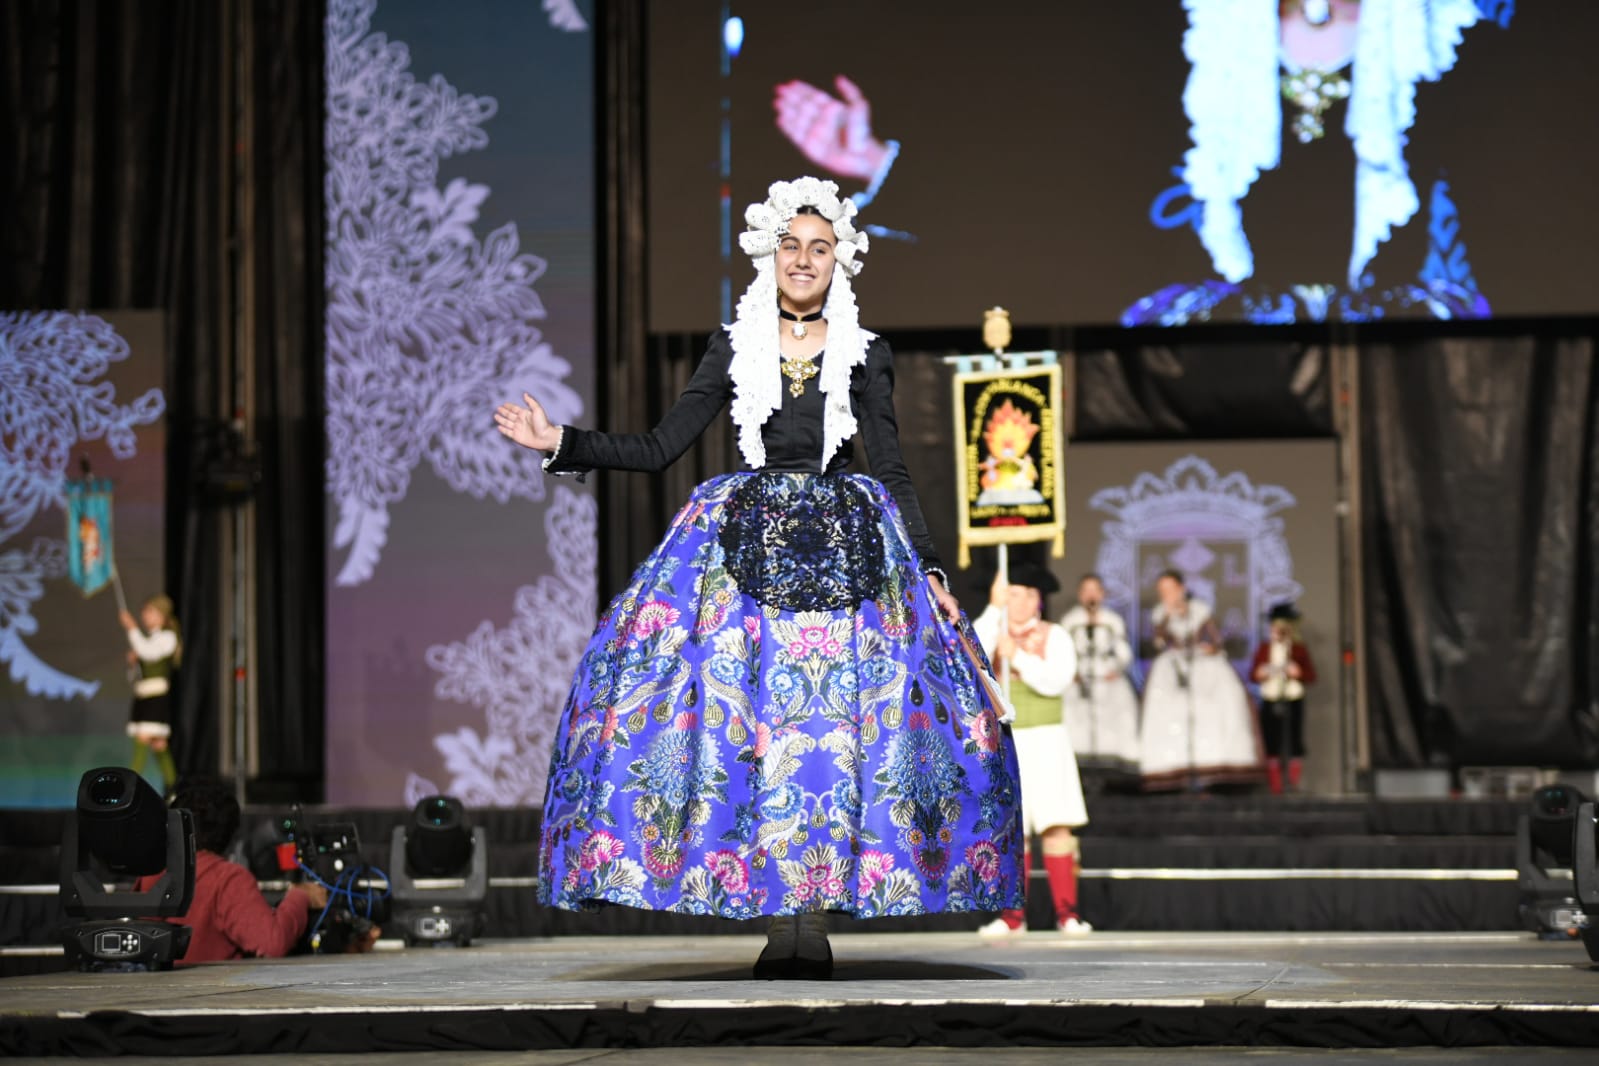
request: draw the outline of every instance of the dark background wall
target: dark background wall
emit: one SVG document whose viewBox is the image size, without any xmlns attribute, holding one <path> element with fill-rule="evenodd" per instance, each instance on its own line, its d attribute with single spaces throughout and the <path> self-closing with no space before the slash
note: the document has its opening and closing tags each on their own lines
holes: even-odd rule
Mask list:
<svg viewBox="0 0 1599 1066">
<path fill-rule="evenodd" d="M 321 438 L 320 11 L 317 4 L 195 0 L 118 4 L 21 0 L 0 11 L 0 142 L 14 146 L 0 189 L 15 225 L 0 226 L 0 307 L 162 309 L 167 317 L 169 424 L 167 573 L 189 624 L 189 670 L 212 682 L 185 689 L 183 768 L 216 768 L 230 659 L 223 648 L 226 521 L 202 479 L 238 395 L 248 396 L 244 428 L 259 447 L 262 474 L 249 515 L 260 546 L 251 616 L 261 712 L 258 776 L 265 785 L 311 799 L 322 789 L 323 661 Z M 1258 439 L 1336 434 L 1333 406 L 1353 401 L 1356 464 L 1342 474 L 1359 488 L 1362 611 L 1373 763 L 1386 767 L 1445 762 L 1599 764 L 1599 574 L 1599 383 L 1593 319 L 1526 320 L 1470 328 L 1427 325 L 1286 333 L 1209 329 L 1157 336 L 1044 329 L 1018 335 L 1017 348 L 1053 347 L 1075 355 L 1076 432 L 1080 439 Z M 617 256 L 642 257 L 636 106 L 641 90 L 614 64 L 642 62 L 637 8 L 604 4 L 600 71 L 602 288 L 603 426 L 640 429 L 663 411 L 703 350 L 703 335 L 643 337 L 641 308 L 628 306 Z M 692 483 L 731 461 L 731 438 L 722 425 L 660 480 L 603 474 L 602 598 L 647 551 Z M 913 469 L 939 469 L 947 443 L 913 415 L 945 394 L 934 355 L 975 347 L 977 331 L 889 335 L 903 354 L 899 393 Z M 1354 351 L 1353 397 L 1302 371 L 1307 350 L 1335 343 Z M 939 481 L 922 477 L 923 491 L 936 502 Z"/>
</svg>

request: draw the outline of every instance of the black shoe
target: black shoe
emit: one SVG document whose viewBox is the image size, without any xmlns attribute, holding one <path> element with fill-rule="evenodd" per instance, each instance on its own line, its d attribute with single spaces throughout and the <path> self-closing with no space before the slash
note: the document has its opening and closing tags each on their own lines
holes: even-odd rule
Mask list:
<svg viewBox="0 0 1599 1066">
<path fill-rule="evenodd" d="M 833 958 L 827 934 L 825 918 L 822 914 L 803 914 L 798 917 L 797 944 L 790 977 L 799 980 L 827 980 L 831 978 L 833 969 Z"/>
<path fill-rule="evenodd" d="M 753 977 L 758 980 L 789 979 L 797 948 L 797 917 L 790 915 L 773 917 L 768 929 L 768 941 L 754 965 Z"/>
</svg>

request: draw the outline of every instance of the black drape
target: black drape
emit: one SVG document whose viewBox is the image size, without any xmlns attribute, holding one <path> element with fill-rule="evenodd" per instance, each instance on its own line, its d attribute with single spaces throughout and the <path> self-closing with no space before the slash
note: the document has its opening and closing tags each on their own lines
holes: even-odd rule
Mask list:
<svg viewBox="0 0 1599 1066">
<path fill-rule="evenodd" d="M 255 285 L 254 433 L 260 449 L 262 478 L 256 506 L 256 664 L 259 714 L 259 774 L 263 796 L 320 797 L 324 779 L 325 528 L 323 383 L 324 303 L 323 77 L 324 3 L 285 0 L 263 3 L 246 1 L 241 9 L 252 19 L 251 171 L 254 188 L 251 250 Z"/>
<path fill-rule="evenodd" d="M 1325 345 L 1257 336 L 1245 342 L 1197 341 L 1140 343 L 1131 337 L 1110 348 L 1079 348 L 1075 357 L 1074 440 L 1224 439 L 1275 438 L 1331 436 L 1334 431 L 1331 397 L 1331 354 Z"/>
<path fill-rule="evenodd" d="M 322 614 L 320 362 L 321 250 L 321 4 L 279 0 L 141 0 L 17 0 L 0 7 L 0 142 L 7 145 L 3 192 L 8 221 L 0 230 L 0 305 L 13 308 L 158 309 L 166 311 L 168 425 L 167 574 L 185 630 L 186 646 L 174 745 L 181 770 L 211 772 L 218 766 L 228 619 L 219 617 L 222 583 L 229 578 L 222 555 L 221 512 L 201 483 L 201 470 L 218 459 L 218 427 L 234 415 L 234 394 L 244 395 L 244 435 L 260 441 L 264 475 L 255 497 L 259 580 L 255 617 L 262 714 L 261 776 L 320 779 Z M 232 378 L 241 352 L 254 350 L 254 373 L 241 383 Z"/>
<path fill-rule="evenodd" d="M 1363 345 L 1360 356 L 1366 640 L 1374 765 L 1404 767 L 1430 761 L 1459 764 L 1592 766 L 1599 763 L 1599 411 L 1599 367 L 1591 324 L 1586 333 L 1552 325 L 1537 335 L 1423 339 Z"/>
</svg>

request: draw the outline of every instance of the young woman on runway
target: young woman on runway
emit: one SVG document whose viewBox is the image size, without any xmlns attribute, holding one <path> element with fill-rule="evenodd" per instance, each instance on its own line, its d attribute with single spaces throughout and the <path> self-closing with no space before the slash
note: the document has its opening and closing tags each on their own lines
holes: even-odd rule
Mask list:
<svg viewBox="0 0 1599 1066">
<path fill-rule="evenodd" d="M 745 469 L 703 482 L 597 624 L 560 718 L 543 814 L 539 898 L 569 910 L 605 903 L 734 919 L 774 916 L 756 976 L 825 978 L 833 966 L 822 915 L 831 911 L 859 918 L 1015 908 L 1022 897 L 1015 755 L 964 649 L 976 646 L 945 579 L 900 452 L 893 403 L 893 366 L 889 346 L 861 327 L 851 286 L 868 243 L 834 184 L 806 178 L 772 185 L 767 202 L 750 205 L 740 242 L 757 269 L 732 325 L 717 331 L 683 396 L 650 433 L 616 434 L 552 425 L 533 396 L 496 410 L 499 431 L 519 444 L 548 453 L 544 467 L 558 475 L 598 468 L 659 471 L 678 458 L 729 402 Z M 845 472 L 859 434 L 874 477 Z"/>
</svg>

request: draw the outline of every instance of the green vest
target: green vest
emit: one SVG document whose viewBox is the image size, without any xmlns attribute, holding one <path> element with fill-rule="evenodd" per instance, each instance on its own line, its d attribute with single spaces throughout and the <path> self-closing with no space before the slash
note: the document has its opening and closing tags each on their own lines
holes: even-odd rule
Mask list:
<svg viewBox="0 0 1599 1066">
<path fill-rule="evenodd" d="M 1048 725 L 1059 725 L 1063 719 L 1061 698 L 1057 696 L 1044 696 L 1019 678 L 1013 675 L 1011 679 L 1010 700 L 1016 711 L 1016 718 L 1012 728 L 1025 728 Z"/>
<path fill-rule="evenodd" d="M 169 656 L 159 660 L 138 660 L 138 669 L 141 679 L 160 678 L 170 679 L 174 671 L 174 656 Z"/>
</svg>

